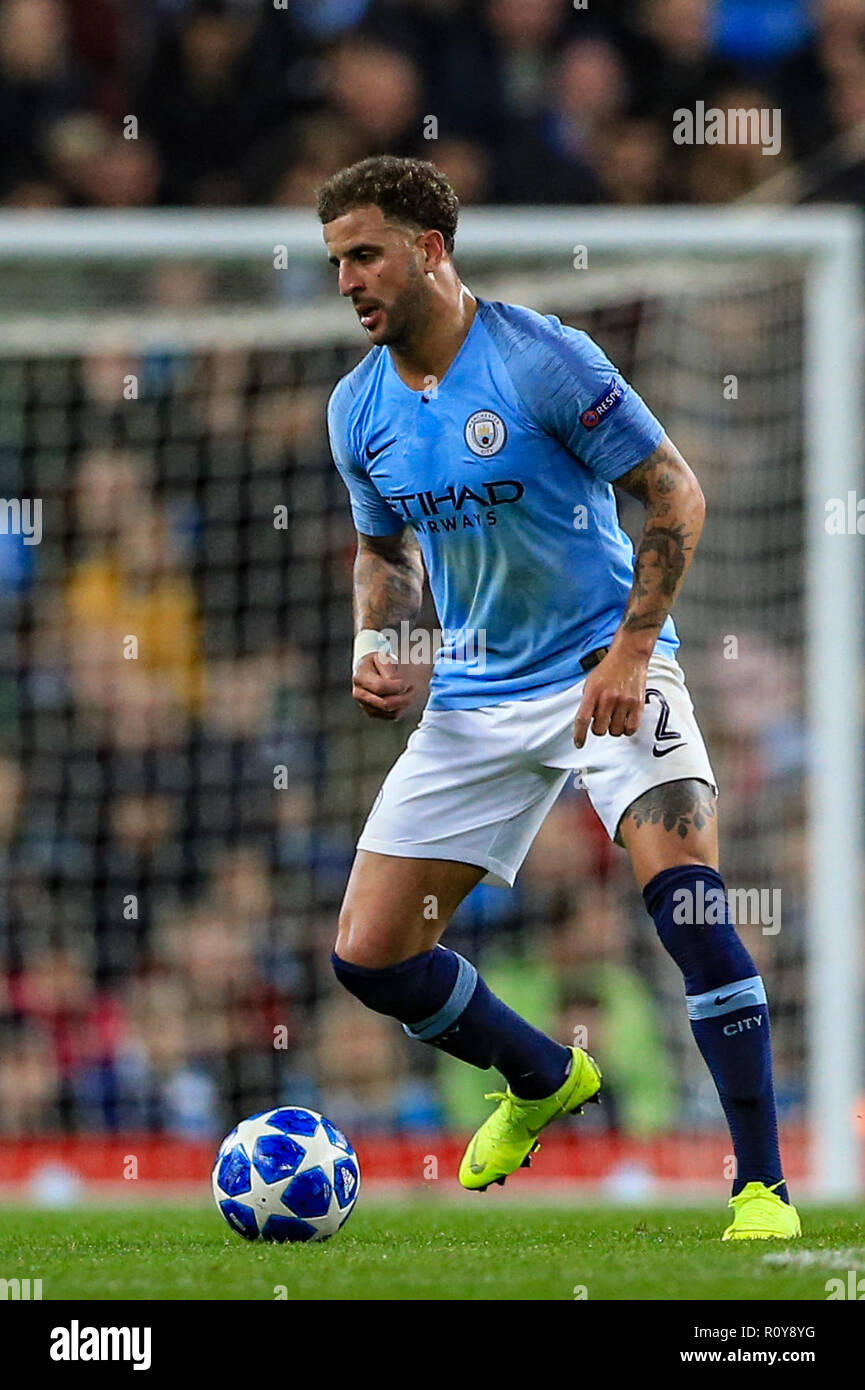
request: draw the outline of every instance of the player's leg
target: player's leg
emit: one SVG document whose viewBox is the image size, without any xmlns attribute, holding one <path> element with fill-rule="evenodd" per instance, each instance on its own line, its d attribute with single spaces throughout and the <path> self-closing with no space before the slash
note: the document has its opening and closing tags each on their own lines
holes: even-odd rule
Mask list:
<svg viewBox="0 0 865 1390">
<path fill-rule="evenodd" d="M 627 849 L 639 885 L 662 942 L 683 973 L 688 1014 L 697 1044 L 713 1076 L 730 1128 L 737 1161 L 736 1200 L 759 1189 L 760 1201 L 750 1206 L 767 1228 L 760 1234 L 793 1234 L 799 1218 L 769 1188 L 786 1198 L 778 1146 L 768 1015 L 764 988 L 755 965 L 729 919 L 725 887 L 719 872 L 717 807 L 714 777 L 680 666 L 668 657 L 654 656 L 650 662 L 645 714 L 637 733 L 629 737 L 596 736 L 590 733 L 576 763 L 563 731 L 544 753 L 551 765 L 577 767 L 583 783 L 610 836 Z"/>
<path fill-rule="evenodd" d="M 737 1168 L 732 1197 L 756 1193 L 762 1208 L 755 1213 L 759 1229 L 774 1222 L 772 1204 L 760 1189 L 773 1191 L 785 1203 L 788 1199 L 779 1150 L 768 1008 L 764 986 L 757 969 L 730 919 L 725 886 L 718 869 L 718 834 L 714 788 L 695 778 L 657 785 L 636 799 L 621 818 L 617 837 L 628 851 L 638 884 L 662 942 L 683 973 L 688 1014 L 695 1041 L 713 1077 L 730 1130 Z M 778 1213 L 779 1235 L 796 1234 L 784 1213 Z"/>
<path fill-rule="evenodd" d="M 357 851 L 340 912 L 335 952 L 340 958 L 361 967 L 387 968 L 436 946 L 446 925 L 466 895 L 484 877 L 486 870 L 476 865 L 449 860 L 405 858 L 362 850 Z"/>
<path fill-rule="evenodd" d="M 561 790 L 568 774 L 533 765 L 524 755 L 526 712 L 519 702 L 512 708 L 427 712 L 386 781 L 364 828 L 341 915 L 334 969 L 341 982 L 370 1008 L 400 1020 L 408 1034 L 481 1068 L 497 1067 L 509 1084 L 498 1107 L 472 1139 L 459 1171 L 462 1185 L 480 1189 L 516 1170 L 537 1144 L 537 1132 L 559 1114 L 575 1111 L 600 1090 L 600 1069 L 581 1049 L 563 1046 L 523 1020 L 491 992 L 472 964 L 437 943 L 455 907 L 480 878 L 510 886 L 547 812 Z"/>
<path fill-rule="evenodd" d="M 563 1083 L 571 1064 L 571 1051 L 528 1023 L 493 994 L 470 961 L 437 943 L 456 907 L 486 872 L 484 868 L 453 861 L 403 858 L 358 850 L 341 913 L 333 967 L 339 981 L 367 1007 L 398 1020 L 408 1034 L 484 1070 L 495 1066 L 521 1098 L 547 1097 Z"/>
</svg>

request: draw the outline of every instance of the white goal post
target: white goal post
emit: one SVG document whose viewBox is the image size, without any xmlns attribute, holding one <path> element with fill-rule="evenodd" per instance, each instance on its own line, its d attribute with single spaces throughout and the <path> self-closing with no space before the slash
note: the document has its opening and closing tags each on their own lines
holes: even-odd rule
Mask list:
<svg viewBox="0 0 865 1390">
<path fill-rule="evenodd" d="M 825 522 L 828 499 L 865 498 L 865 399 L 863 395 L 863 219 L 847 208 L 673 208 L 637 210 L 555 209 L 465 210 L 460 227 L 457 261 L 466 268 L 514 258 L 516 264 L 542 253 L 577 284 L 583 275 L 587 295 L 617 273 L 615 257 L 625 257 L 628 267 L 663 255 L 668 266 L 679 254 L 710 268 L 718 257 L 752 275 L 760 256 L 801 265 L 804 290 L 803 370 L 805 672 L 808 818 L 807 985 L 807 1041 L 812 1194 L 824 1199 L 850 1198 L 862 1192 L 862 1098 L 865 1093 L 865 986 L 863 980 L 865 909 L 865 749 L 863 705 L 865 666 L 865 541 L 860 534 L 832 535 Z M 211 257 L 273 264 L 274 247 L 284 247 L 289 264 L 307 267 L 323 260 L 320 230 L 309 213 L 270 211 L 8 214 L 0 216 L 0 267 L 104 260 L 113 263 Z M 216 340 L 246 323 L 250 343 L 266 339 L 276 323 L 279 339 L 301 345 L 311 323 L 319 324 L 323 343 L 331 330 L 341 341 L 353 326 L 345 306 L 333 305 L 333 320 L 316 302 L 267 308 L 257 329 L 249 315 L 232 308 L 197 326 Z M 29 352 L 39 355 L 41 317 L 0 304 L 0 359 L 25 343 Z M 71 340 L 84 332 L 111 336 L 112 317 L 82 319 L 80 311 L 66 323 Z M 588 247 L 589 270 L 571 268 L 577 246 Z M 60 309 L 47 339 L 62 342 L 64 322 Z M 117 332 L 128 338 L 136 319 L 116 317 Z M 593 282 L 591 264 L 596 252 L 610 258 Z M 173 328 L 179 341 L 193 331 L 177 314 Z M 145 315 L 138 326 L 143 339 L 150 330 Z"/>
</svg>

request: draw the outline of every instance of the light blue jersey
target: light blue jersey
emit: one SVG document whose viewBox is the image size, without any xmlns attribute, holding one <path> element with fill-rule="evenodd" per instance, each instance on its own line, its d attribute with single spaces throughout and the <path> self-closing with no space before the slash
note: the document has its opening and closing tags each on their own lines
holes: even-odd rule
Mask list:
<svg viewBox="0 0 865 1390">
<path fill-rule="evenodd" d="M 356 530 L 371 537 L 397 533 L 410 524 L 418 538 L 445 641 L 431 681 L 429 709 L 473 708 L 519 698 L 537 698 L 574 684 L 584 676 L 581 659 L 611 640 L 622 619 L 633 578 L 633 546 L 618 524 L 612 482 L 649 456 L 664 437 L 660 423 L 588 335 L 528 309 L 482 300 L 462 347 L 435 391 L 413 391 L 400 379 L 387 348 L 374 347 L 356 369 L 339 382 L 329 401 L 328 422 L 333 457 L 348 487 Z M 658 639 L 658 653 L 670 656 L 679 642 L 669 617 Z"/>
</svg>

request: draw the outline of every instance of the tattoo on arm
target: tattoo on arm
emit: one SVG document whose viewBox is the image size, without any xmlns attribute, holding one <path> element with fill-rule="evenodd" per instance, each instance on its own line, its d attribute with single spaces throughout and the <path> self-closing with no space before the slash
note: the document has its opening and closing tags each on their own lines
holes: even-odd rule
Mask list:
<svg viewBox="0 0 865 1390">
<path fill-rule="evenodd" d="M 356 631 L 366 628 L 379 630 L 398 626 L 401 621 L 414 619 L 422 603 L 424 570 L 420 550 L 412 531 L 407 527 L 401 534 L 380 537 L 358 536 L 358 548 L 354 568 L 354 610 Z"/>
<path fill-rule="evenodd" d="M 621 829 L 629 820 L 637 830 L 647 824 L 662 824 L 665 830 L 683 839 L 693 830 L 701 831 L 716 814 L 716 797 L 707 783 L 694 778 L 661 784 L 652 788 L 634 801 L 621 818 L 616 836 L 617 843 L 622 844 Z"/>
<path fill-rule="evenodd" d="M 691 560 L 702 528 L 704 505 L 701 491 L 693 473 L 667 437 L 646 460 L 615 481 L 616 485 L 643 503 L 647 513 L 643 533 L 635 554 L 634 580 L 622 624 L 623 630 L 631 632 L 659 631 L 669 613 Z"/>
</svg>

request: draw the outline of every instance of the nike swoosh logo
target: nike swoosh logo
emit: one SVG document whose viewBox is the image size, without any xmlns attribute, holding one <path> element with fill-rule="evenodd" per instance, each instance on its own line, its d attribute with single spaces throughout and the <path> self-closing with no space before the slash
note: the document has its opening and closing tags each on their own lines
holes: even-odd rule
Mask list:
<svg viewBox="0 0 865 1390">
<path fill-rule="evenodd" d="M 373 460 L 394 444 L 397 443 L 396 436 L 388 441 L 374 452 L 368 444 L 366 448 L 366 453 L 369 460 Z"/>
<path fill-rule="evenodd" d="M 652 751 L 655 758 L 660 758 L 668 755 L 668 754 L 681 748 L 687 746 L 687 741 L 679 743 L 665 749 L 659 749 L 654 746 Z"/>
<path fill-rule="evenodd" d="M 715 1006 L 719 1006 L 742 994 L 753 993 L 749 986 L 748 988 L 736 991 L 726 996 L 716 996 L 714 1002 Z"/>
</svg>

